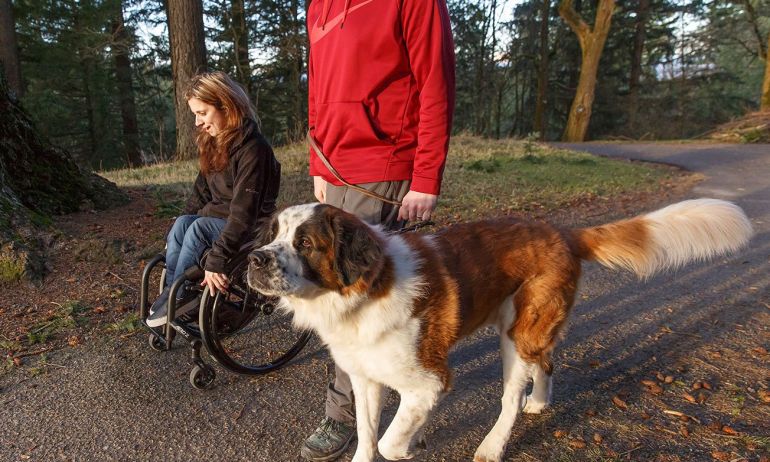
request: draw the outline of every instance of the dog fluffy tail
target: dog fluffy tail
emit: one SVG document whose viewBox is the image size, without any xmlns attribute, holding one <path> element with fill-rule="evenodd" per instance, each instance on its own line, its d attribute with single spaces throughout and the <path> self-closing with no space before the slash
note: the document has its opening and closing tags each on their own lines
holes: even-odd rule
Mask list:
<svg viewBox="0 0 770 462">
<path fill-rule="evenodd" d="M 575 254 L 586 260 L 594 260 L 607 267 L 627 269 L 643 279 L 666 269 L 675 269 L 693 261 L 705 260 L 721 255 L 733 253 L 746 245 L 753 233 L 751 224 L 744 212 L 737 206 L 729 202 L 706 198 L 680 202 L 644 215 L 596 227 L 573 230 L 576 245 Z"/>
</svg>

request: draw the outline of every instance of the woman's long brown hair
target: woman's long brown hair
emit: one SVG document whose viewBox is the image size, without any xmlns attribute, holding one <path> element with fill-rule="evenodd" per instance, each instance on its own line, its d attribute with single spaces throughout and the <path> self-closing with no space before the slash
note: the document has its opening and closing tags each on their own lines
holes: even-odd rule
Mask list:
<svg viewBox="0 0 770 462">
<path fill-rule="evenodd" d="M 193 77 L 185 94 L 186 100 L 196 98 L 223 111 L 225 115 L 225 126 L 216 136 L 212 136 L 200 129 L 195 140 L 199 151 L 200 170 L 205 175 L 213 171 L 223 171 L 229 161 L 230 149 L 233 143 L 240 133 L 247 118 L 257 122 L 255 110 L 243 88 L 224 72 L 215 71 L 202 73 Z"/>
</svg>

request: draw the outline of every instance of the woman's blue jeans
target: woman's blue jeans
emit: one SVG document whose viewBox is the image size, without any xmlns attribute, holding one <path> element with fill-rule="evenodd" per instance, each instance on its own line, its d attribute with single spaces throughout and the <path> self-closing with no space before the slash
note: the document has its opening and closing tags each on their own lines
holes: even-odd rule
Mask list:
<svg viewBox="0 0 770 462">
<path fill-rule="evenodd" d="M 227 221 L 221 218 L 209 217 L 204 217 L 196 215 L 183 215 L 177 218 L 167 237 L 166 260 L 166 270 L 165 287 L 169 287 L 178 276 L 183 274 L 185 270 L 198 264 L 201 257 L 206 249 L 210 248 L 219 236 Z"/>
</svg>

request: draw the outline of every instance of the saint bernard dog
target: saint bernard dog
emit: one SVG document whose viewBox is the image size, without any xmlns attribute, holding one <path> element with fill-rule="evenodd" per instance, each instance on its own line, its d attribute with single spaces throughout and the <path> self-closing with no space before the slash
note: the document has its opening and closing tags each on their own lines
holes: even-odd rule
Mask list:
<svg viewBox="0 0 770 462">
<path fill-rule="evenodd" d="M 740 208 L 722 200 L 700 199 L 681 202 L 654 212 L 600 226 L 580 229 L 559 229 L 544 223 L 508 218 L 454 225 L 434 235 L 413 233 L 388 234 L 333 206 L 315 203 L 288 207 L 273 218 L 266 244 L 250 253 L 247 283 L 257 291 L 280 298 L 282 308 L 292 312 L 296 327 L 314 330 L 327 345 L 336 363 L 350 375 L 354 390 L 358 443 L 353 462 L 373 461 L 377 451 L 388 460 L 411 459 L 416 447 L 424 447 L 423 429 L 430 414 L 452 382 L 447 359 L 451 348 L 462 338 L 484 326 L 493 325 L 500 334 L 504 389 L 500 416 L 475 453 L 474 462 L 500 461 L 519 411 L 539 414 L 550 402 L 553 351 L 573 304 L 581 270 L 581 260 L 593 260 L 612 269 L 627 269 L 642 278 L 695 261 L 732 253 L 746 245 L 752 233 L 751 223 Z M 400 393 L 400 403 L 395 417 L 381 439 L 377 441 L 384 386 Z M 531 394 L 524 396 L 529 381 L 534 382 Z"/>
</svg>

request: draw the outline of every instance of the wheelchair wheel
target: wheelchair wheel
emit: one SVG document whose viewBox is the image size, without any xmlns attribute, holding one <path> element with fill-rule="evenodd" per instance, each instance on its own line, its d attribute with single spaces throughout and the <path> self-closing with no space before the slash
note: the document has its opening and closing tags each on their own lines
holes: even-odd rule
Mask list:
<svg viewBox="0 0 770 462">
<path fill-rule="evenodd" d="M 251 290 L 246 283 L 247 252 L 234 258 L 232 264 L 233 269 L 230 273 L 230 286 L 227 293 L 218 292 L 213 298 L 205 289 L 199 315 L 199 323 L 202 340 L 210 355 L 225 368 L 237 373 L 249 375 L 259 375 L 275 370 L 283 366 L 298 354 L 310 338 L 310 333 L 295 330 L 292 325 L 291 315 L 276 309 L 275 301 L 258 292 Z"/>
<path fill-rule="evenodd" d="M 148 342 L 151 348 L 156 351 L 164 351 L 165 349 L 165 345 L 162 340 L 158 338 L 155 334 L 151 333 L 149 335 Z"/>
<path fill-rule="evenodd" d="M 214 369 L 208 366 L 202 367 L 196 364 L 191 371 L 189 379 L 192 386 L 197 389 L 208 389 L 213 383 L 216 376 Z"/>
</svg>

